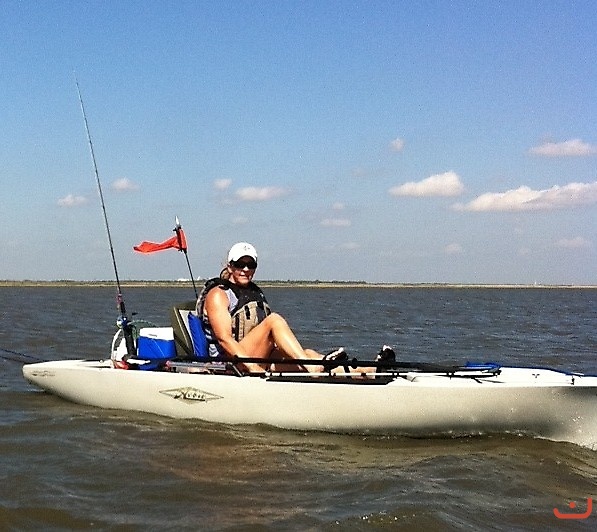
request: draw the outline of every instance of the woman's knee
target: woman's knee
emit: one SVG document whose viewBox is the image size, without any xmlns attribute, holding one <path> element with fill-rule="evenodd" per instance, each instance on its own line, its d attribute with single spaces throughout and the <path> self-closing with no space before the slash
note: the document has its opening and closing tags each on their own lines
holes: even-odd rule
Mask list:
<svg viewBox="0 0 597 532">
<path fill-rule="evenodd" d="M 285 319 L 280 315 L 276 313 L 273 313 L 269 315 L 255 327 L 249 331 L 245 338 L 249 337 L 253 341 L 260 343 L 265 341 L 272 342 L 272 336 L 274 335 L 274 331 L 279 332 L 289 328 L 289 327 Z"/>
<path fill-rule="evenodd" d="M 270 329 L 284 327 L 288 328 L 288 325 L 285 319 L 280 314 L 276 313 L 272 313 L 266 317 L 262 323 L 267 324 Z"/>
</svg>

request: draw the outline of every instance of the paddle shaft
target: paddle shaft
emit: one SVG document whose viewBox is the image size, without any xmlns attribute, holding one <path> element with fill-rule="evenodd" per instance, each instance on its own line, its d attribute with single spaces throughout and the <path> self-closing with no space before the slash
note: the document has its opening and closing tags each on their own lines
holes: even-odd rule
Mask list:
<svg viewBox="0 0 597 532">
<path fill-rule="evenodd" d="M 248 363 L 286 365 L 302 365 L 300 366 L 315 365 L 322 366 L 326 369 L 333 369 L 337 367 L 346 366 L 350 367 L 354 369 L 361 367 L 373 367 L 383 369 L 408 369 L 418 371 L 437 373 L 453 373 L 463 371 L 479 371 L 485 369 L 493 369 L 488 368 L 453 366 L 427 363 L 391 361 L 378 361 L 360 360 L 356 358 L 345 360 L 303 359 L 260 358 L 250 357 L 237 357 L 231 357 L 218 359 L 219 361 L 230 362 L 236 364 Z"/>
<path fill-rule="evenodd" d="M 10 349 L 0 348 L 0 352 L 1 351 L 9 354 L 0 354 L 0 358 L 20 363 L 29 363 L 32 361 L 42 361 L 43 359 L 39 357 L 16 351 Z"/>
</svg>

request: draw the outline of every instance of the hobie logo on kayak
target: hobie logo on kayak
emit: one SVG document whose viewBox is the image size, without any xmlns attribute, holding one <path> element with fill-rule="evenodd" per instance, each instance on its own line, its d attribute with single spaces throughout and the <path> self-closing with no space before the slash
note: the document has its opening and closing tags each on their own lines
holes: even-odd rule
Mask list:
<svg viewBox="0 0 597 532">
<path fill-rule="evenodd" d="M 191 387 L 182 388 L 160 391 L 162 394 L 170 396 L 170 397 L 184 401 L 206 402 L 222 398 L 223 397 Z"/>
<path fill-rule="evenodd" d="M 591 497 L 587 499 L 586 511 L 582 512 L 571 512 L 573 513 L 562 512 L 556 508 L 553 509 L 554 515 L 559 519 L 587 519 L 591 515 L 592 511 L 593 501 Z M 576 502 L 570 502 L 568 506 L 572 510 L 576 509 Z"/>
</svg>

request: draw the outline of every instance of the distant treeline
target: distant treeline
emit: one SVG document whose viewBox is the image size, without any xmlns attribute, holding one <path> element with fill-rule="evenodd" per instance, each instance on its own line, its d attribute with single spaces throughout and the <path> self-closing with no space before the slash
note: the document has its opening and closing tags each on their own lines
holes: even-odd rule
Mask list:
<svg viewBox="0 0 597 532">
<path fill-rule="evenodd" d="M 330 281 L 314 280 L 259 280 L 258 285 L 265 287 L 289 287 L 326 288 L 341 287 L 350 288 L 367 287 L 390 288 L 494 288 L 499 289 L 526 288 L 549 289 L 568 288 L 597 289 L 597 285 L 573 285 L 509 284 L 425 283 L 372 283 L 364 281 L 344 281 L 334 280 Z M 62 287 L 77 286 L 100 287 L 115 286 L 115 282 L 110 280 L 79 281 L 65 279 L 67 280 L 0 280 L 0 287 Z M 126 280 L 121 282 L 121 287 L 189 287 L 193 285 L 190 280 Z M 195 281 L 197 287 L 201 289 L 206 279 L 200 279 Z"/>
<path fill-rule="evenodd" d="M 59 286 L 63 287 L 72 286 L 114 286 L 116 282 L 109 280 L 102 280 L 84 281 L 63 279 L 65 280 L 0 280 L 0 286 Z M 259 284 L 263 286 L 328 286 L 376 286 L 364 281 L 341 281 L 299 280 L 295 281 L 291 280 L 259 280 Z M 190 280 L 126 280 L 121 282 L 122 287 L 141 286 L 153 286 L 184 287 L 193 285 Z M 199 279 L 194 282 L 199 287 L 205 283 L 206 279 Z"/>
</svg>

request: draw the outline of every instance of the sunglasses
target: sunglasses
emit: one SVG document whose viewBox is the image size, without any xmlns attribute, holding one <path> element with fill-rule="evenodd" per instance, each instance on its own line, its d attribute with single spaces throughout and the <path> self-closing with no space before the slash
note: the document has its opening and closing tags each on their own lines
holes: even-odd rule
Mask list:
<svg viewBox="0 0 597 532">
<path fill-rule="evenodd" d="M 241 270 L 245 268 L 245 267 L 249 269 L 249 270 L 253 270 L 257 268 L 257 262 L 253 260 L 238 260 L 236 261 L 231 261 L 230 264 L 233 267 Z"/>
</svg>

